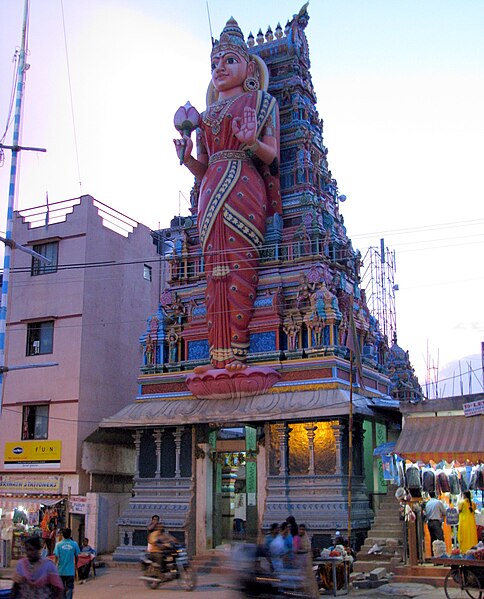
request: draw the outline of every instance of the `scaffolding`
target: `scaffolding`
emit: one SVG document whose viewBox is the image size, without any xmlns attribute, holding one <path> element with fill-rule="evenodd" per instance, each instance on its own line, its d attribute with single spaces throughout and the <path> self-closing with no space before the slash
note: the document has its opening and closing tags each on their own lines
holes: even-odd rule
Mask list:
<svg viewBox="0 0 484 599">
<path fill-rule="evenodd" d="M 390 342 L 396 337 L 396 317 L 395 294 L 399 287 L 395 283 L 395 272 L 396 268 L 395 251 L 385 246 L 384 238 L 381 238 L 379 247 L 369 247 L 362 262 L 365 266 L 362 278 L 362 287 L 366 290 L 367 305 L 373 316 L 379 321 L 380 329 Z"/>
</svg>

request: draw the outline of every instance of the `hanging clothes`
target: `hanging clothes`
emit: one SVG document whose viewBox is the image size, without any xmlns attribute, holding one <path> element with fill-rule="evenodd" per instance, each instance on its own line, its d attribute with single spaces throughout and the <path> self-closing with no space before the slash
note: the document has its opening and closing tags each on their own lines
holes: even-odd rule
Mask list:
<svg viewBox="0 0 484 599">
<path fill-rule="evenodd" d="M 420 475 L 419 469 L 415 466 L 411 465 L 413 466 L 408 467 L 405 474 L 406 482 L 406 486 L 410 489 L 416 489 L 420 490 L 421 486 Z"/>
<path fill-rule="evenodd" d="M 426 493 L 435 492 L 436 483 L 435 478 L 435 474 L 432 469 L 428 468 L 423 470 L 422 475 L 422 488 Z"/>
<path fill-rule="evenodd" d="M 450 493 L 453 495 L 459 495 L 461 491 L 459 483 L 459 480 L 458 475 L 456 470 L 452 470 L 452 471 L 449 475 L 449 481 Z"/>
</svg>

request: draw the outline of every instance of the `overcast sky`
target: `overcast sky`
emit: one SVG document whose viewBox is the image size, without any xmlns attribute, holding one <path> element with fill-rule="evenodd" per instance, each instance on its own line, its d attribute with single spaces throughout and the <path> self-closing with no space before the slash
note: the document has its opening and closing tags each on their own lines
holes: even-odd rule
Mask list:
<svg viewBox="0 0 484 599">
<path fill-rule="evenodd" d="M 381 237 L 396 253 L 398 343 L 408 350 L 422 385 L 428 365 L 442 368 L 460 358 L 463 372 L 471 355 L 475 369 L 480 367 L 480 344 L 484 339 L 483 294 L 484 219 L 482 174 L 484 126 L 484 4 L 483 0 L 313 0 L 309 6 L 308 39 L 319 112 L 324 120 L 324 136 L 330 167 L 347 201 L 340 207 L 353 245 L 365 254 L 368 246 L 378 246 Z M 210 72 L 210 34 L 205 0 L 82 0 L 31 0 L 29 51 L 22 138 L 23 145 L 45 147 L 47 154 L 22 153 L 18 209 L 44 204 L 47 190 L 50 203 L 87 194 L 153 228 L 166 227 L 177 212 L 187 213 L 192 178 L 178 163 L 173 150 L 173 113 L 188 100 L 202 111 Z M 284 23 L 302 6 L 302 1 L 210 0 L 212 30 L 216 38 L 232 14 L 246 35 Z M 12 82 L 12 56 L 20 43 L 23 0 L 0 0 L 0 135 L 5 130 Z M 4 167 L 0 169 L 0 229 L 4 231 L 11 155 L 6 150 Z M 473 392 L 482 389 L 482 373 L 474 374 Z M 11 143 L 11 129 L 4 140 Z"/>
</svg>

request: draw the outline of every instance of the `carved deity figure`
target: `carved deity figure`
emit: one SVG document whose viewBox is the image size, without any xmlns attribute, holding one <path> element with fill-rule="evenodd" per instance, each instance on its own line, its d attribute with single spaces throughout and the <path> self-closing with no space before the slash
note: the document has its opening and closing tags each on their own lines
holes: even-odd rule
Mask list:
<svg viewBox="0 0 484 599">
<path fill-rule="evenodd" d="M 152 365 L 154 364 L 155 352 L 155 346 L 152 338 L 150 334 L 149 333 L 146 340 L 145 353 L 145 362 L 147 366 Z"/>
<path fill-rule="evenodd" d="M 241 31 L 235 20 L 230 19 L 222 32 L 219 42 L 215 42 L 211 55 L 212 80 L 207 95 L 207 109 L 203 112 L 197 135 L 197 157 L 192 156 L 193 142 L 186 133 L 174 141 L 178 156 L 200 184 L 198 208 L 198 226 L 205 264 L 207 286 L 206 291 L 207 322 L 211 365 L 196 367 L 195 372 L 199 374 L 214 367 L 233 371 L 245 368 L 249 345 L 249 324 L 252 317 L 258 282 L 259 253 L 263 244 L 267 216 L 281 212 L 281 204 L 278 173 L 279 147 L 279 114 L 276 100 L 266 92 L 268 80 L 267 68 L 259 57 L 250 55 Z"/>
<path fill-rule="evenodd" d="M 299 283 L 297 292 L 296 303 L 297 308 L 300 309 L 308 306 L 310 302 L 311 297 L 311 293 L 315 287 L 309 283 L 308 277 L 305 273 L 301 273 L 299 279 Z"/>
<path fill-rule="evenodd" d="M 177 362 L 178 346 L 178 340 L 179 338 L 174 329 L 172 328 L 169 333 L 168 339 L 169 351 L 169 363 L 173 363 Z"/>
<path fill-rule="evenodd" d="M 287 345 L 289 351 L 296 351 L 298 347 L 298 339 L 299 327 L 292 316 L 286 323 L 283 329 L 287 337 Z"/>
</svg>

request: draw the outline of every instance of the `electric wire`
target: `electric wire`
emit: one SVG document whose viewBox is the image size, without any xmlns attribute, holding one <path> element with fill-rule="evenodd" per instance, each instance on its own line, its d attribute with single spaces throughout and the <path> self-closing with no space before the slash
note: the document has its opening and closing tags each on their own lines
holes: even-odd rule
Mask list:
<svg viewBox="0 0 484 599">
<path fill-rule="evenodd" d="M 91 420 L 72 418 L 65 418 L 49 415 L 49 420 L 54 420 L 58 421 L 76 423 L 99 424 L 100 420 Z M 21 414 L 25 404 L 19 405 L 19 409 L 13 409 L 15 408 L 7 403 L 2 409 L 18 414 Z M 326 408 L 342 407 L 340 406 L 349 405 L 347 401 L 341 400 L 343 401 L 333 402 L 325 405 Z M 123 424 L 127 425 L 126 421 L 122 420 L 115 421 L 108 416 L 109 422 L 111 424 Z M 49 404 L 51 405 L 59 405 L 65 402 L 67 400 L 59 400 Z M 453 379 L 455 377 L 448 377 L 438 380 L 441 382 Z M 480 368 L 470 370 L 471 374 L 482 370 Z M 423 395 L 423 398 L 430 402 L 436 401 Z M 147 396 L 146 401 L 156 401 L 148 397 Z M 305 408 L 301 408 L 299 412 L 304 412 Z M 308 407 L 307 410 L 313 410 L 313 407 Z M 178 397 L 177 401 L 179 401 Z"/>
<path fill-rule="evenodd" d="M 19 49 L 16 49 L 13 59 L 12 58 L 13 67 L 12 86 L 10 94 L 9 106 L 8 110 L 6 123 L 5 130 L 0 139 L 0 143 L 3 143 L 5 139 L 9 129 L 13 122 L 13 112 L 18 76 L 18 67 Z"/>
<path fill-rule="evenodd" d="M 73 96 L 71 78 L 69 57 L 67 39 L 64 10 L 64 4 L 63 0 L 60 0 L 64 39 L 65 54 L 68 78 L 68 83 L 70 99 L 71 116 L 72 122 L 75 150 L 77 170 L 80 193 L 82 196 L 82 184 L 80 166 L 78 145 L 76 123 L 75 118 Z"/>
</svg>

